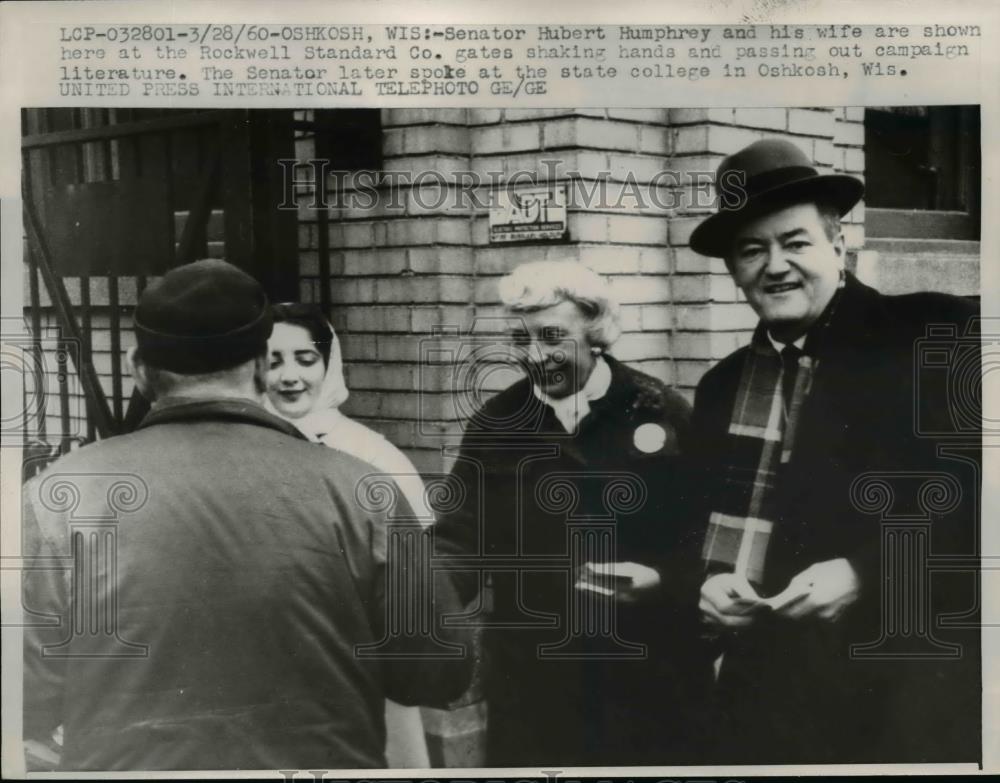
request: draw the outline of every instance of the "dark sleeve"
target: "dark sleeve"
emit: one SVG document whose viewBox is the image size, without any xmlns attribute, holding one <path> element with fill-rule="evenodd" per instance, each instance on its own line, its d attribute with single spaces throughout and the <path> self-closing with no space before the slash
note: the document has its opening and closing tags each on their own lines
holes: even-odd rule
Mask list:
<svg viewBox="0 0 1000 783">
<path fill-rule="evenodd" d="M 37 482 L 29 482 L 22 492 L 22 520 L 24 567 L 22 571 L 22 602 L 24 626 L 24 723 L 23 738 L 48 743 L 54 729 L 63 722 L 62 709 L 66 658 L 44 656 L 44 648 L 61 644 L 68 636 L 70 559 L 67 555 L 68 539 L 56 539 L 54 532 L 43 530 L 35 511 L 34 497 Z"/>
<path fill-rule="evenodd" d="M 675 408 L 670 419 L 678 437 L 679 453 L 671 459 L 670 473 L 672 478 L 660 491 L 669 491 L 669 526 L 672 532 L 668 544 L 661 553 L 660 568 L 664 601 L 667 610 L 678 625 L 696 637 L 699 624 L 698 600 L 704 576 L 701 549 L 705 527 L 701 482 L 696 480 L 698 473 L 694 462 L 697 440 L 691 406 L 685 400 L 683 408 Z"/>
<path fill-rule="evenodd" d="M 447 616 L 459 614 L 463 607 L 449 572 L 432 570 L 432 531 L 415 519 L 403 494 L 399 490 L 397 498 L 397 518 L 404 521 L 371 520 L 371 554 L 375 563 L 373 612 L 372 616 L 375 638 L 383 640 L 377 650 L 377 657 L 382 661 L 387 698 L 405 705 L 445 706 L 464 692 L 470 683 L 473 663 L 471 630 L 447 625 L 443 621 Z"/>
</svg>

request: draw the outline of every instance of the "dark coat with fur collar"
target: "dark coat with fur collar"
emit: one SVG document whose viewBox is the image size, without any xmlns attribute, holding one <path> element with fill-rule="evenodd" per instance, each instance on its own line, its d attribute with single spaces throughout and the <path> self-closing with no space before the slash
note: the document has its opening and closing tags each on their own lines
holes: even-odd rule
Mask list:
<svg viewBox="0 0 1000 783">
<path fill-rule="evenodd" d="M 695 609 L 699 572 L 695 537 L 685 524 L 680 453 L 688 432 L 688 402 L 655 379 L 607 357 L 613 379 L 605 396 L 593 402 L 577 433 L 567 434 L 549 407 L 536 398 L 527 379 L 517 383 L 487 402 L 469 421 L 453 474 L 465 490 L 464 502 L 441 519 L 439 531 L 465 540 L 464 551 L 492 557 L 492 611 L 480 606 L 479 613 L 487 622 L 485 687 L 489 710 L 487 765 L 674 763 L 694 759 L 698 734 L 693 713 L 704 705 L 710 681 L 710 662 L 699 645 Z M 614 550 L 600 551 L 597 531 L 583 560 L 633 561 L 659 569 L 662 587 L 642 603 L 617 607 L 617 638 L 573 636 L 574 574 L 568 569 L 569 531 L 588 527 L 614 530 Z M 480 585 L 475 575 L 466 574 L 465 597 L 474 598 Z M 608 599 L 594 599 L 593 608 L 609 610 Z M 645 657 L 627 657 L 644 644 Z"/>
</svg>

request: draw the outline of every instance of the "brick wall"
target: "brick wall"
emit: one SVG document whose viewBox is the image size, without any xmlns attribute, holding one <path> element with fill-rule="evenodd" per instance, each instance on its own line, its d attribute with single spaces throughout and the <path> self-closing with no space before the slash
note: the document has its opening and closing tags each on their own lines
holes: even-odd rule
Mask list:
<svg viewBox="0 0 1000 783">
<path fill-rule="evenodd" d="M 460 383 L 470 376 L 446 357 L 464 356 L 459 337 L 475 326 L 482 337 L 497 333 L 481 320 L 500 316 L 495 280 L 523 261 L 578 259 L 608 277 L 622 305 L 623 334 L 611 353 L 692 396 L 697 380 L 715 362 L 746 341 L 756 320 L 719 260 L 701 257 L 687 247 L 691 231 L 712 207 L 692 203 L 687 179 L 662 186 L 655 204 L 644 191 L 663 169 L 680 177 L 712 174 L 724 156 L 761 137 L 779 135 L 798 143 L 822 170 L 863 173 L 863 109 L 395 109 L 382 111 L 384 170 L 406 172 L 411 180 L 424 170 L 448 176 L 451 198 L 436 198 L 441 183 L 430 178 L 421 185 L 422 205 L 415 188 L 401 187 L 396 206 L 383 199 L 374 210 L 333 204 L 328 210 L 333 320 L 341 339 L 351 397 L 343 408 L 406 450 L 421 471 L 438 471 L 449 467 L 440 454 L 441 443 L 454 441 L 470 408 Z M 567 182 L 570 191 L 568 242 L 489 245 L 487 210 L 457 196 L 451 173 L 473 171 L 484 181 L 522 171 Z M 318 214 L 300 199 L 300 284 L 303 300 L 320 301 Z M 846 218 L 848 249 L 857 250 L 863 242 L 863 203 Z M 509 373 L 486 378 L 483 392 L 498 391 L 513 379 Z M 630 182 L 647 195 L 643 206 L 619 197 Z M 599 186 L 608 188 L 605 203 L 588 202 L 584 195 Z M 301 159 L 312 157 L 308 136 L 298 144 Z M 435 334 L 435 327 L 447 327 L 445 335 Z"/>
<path fill-rule="evenodd" d="M 760 137 L 779 134 L 795 141 L 823 169 L 863 174 L 863 109 L 756 108 L 752 109 L 471 109 L 395 109 L 382 111 L 383 169 L 408 173 L 411 179 L 421 172 L 476 172 L 483 179 L 528 171 L 543 179 L 554 173 L 570 187 L 569 236 L 566 242 L 490 246 L 487 210 L 472 203 L 472 194 L 487 202 L 486 185 L 460 199 L 453 185 L 447 199 L 436 199 L 439 182 L 429 178 L 420 188 L 425 204 L 420 203 L 414 188 L 399 188 L 400 209 L 381 201 L 375 209 L 334 205 L 328 211 L 330 281 L 319 280 L 318 213 L 309 208 L 308 185 L 300 186 L 300 294 L 305 301 L 320 301 L 320 285 L 328 284 L 351 396 L 344 411 L 373 427 L 406 451 L 423 472 L 448 469 L 439 447 L 461 433 L 461 421 L 480 398 L 464 394 L 470 374 L 460 365 L 469 352 L 460 338 L 475 326 L 479 337 L 501 339 L 487 320 L 501 315 L 495 281 L 521 262 L 539 259 L 578 259 L 608 277 L 622 304 L 623 333 L 612 353 L 690 395 L 705 369 L 747 340 L 755 320 L 719 260 L 701 257 L 686 246 L 692 229 L 712 209 L 692 204 L 684 185 L 660 186 L 660 202 L 641 205 L 619 197 L 629 181 L 643 189 L 663 169 L 676 175 L 711 174 L 725 155 Z M 107 392 L 111 386 L 106 278 L 90 281 L 95 362 Z M 131 343 L 130 314 L 136 292 L 135 278 L 121 278 L 122 350 Z M 849 249 L 858 250 L 863 242 L 863 202 L 846 218 Z M 511 383 L 513 373 L 480 374 L 485 395 Z M 42 289 L 44 334 L 54 336 L 55 316 Z M 296 143 L 300 160 L 315 157 L 312 137 L 303 133 Z M 221 255 L 219 221 L 212 215 L 210 255 Z M 606 204 L 588 202 L 584 194 L 605 186 Z M 79 303 L 80 278 L 65 279 L 73 302 Z M 58 395 L 48 394 L 49 415 L 58 422 Z M 74 398 L 70 413 L 83 412 L 82 401 Z M 132 386 L 126 375 L 122 387 L 126 401 Z"/>
</svg>

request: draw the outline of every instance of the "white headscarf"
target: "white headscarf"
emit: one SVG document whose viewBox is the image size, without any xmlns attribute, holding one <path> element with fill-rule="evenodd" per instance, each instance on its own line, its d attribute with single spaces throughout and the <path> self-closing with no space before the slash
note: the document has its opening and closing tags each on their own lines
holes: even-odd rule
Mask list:
<svg viewBox="0 0 1000 783">
<path fill-rule="evenodd" d="M 290 422 L 311 440 L 322 441 L 345 417 L 338 409 L 350 396 L 344 377 L 342 357 L 339 340 L 331 324 L 327 323 L 331 336 L 330 352 L 325 374 L 318 393 L 314 396 L 312 407 L 306 415 L 298 418 L 290 418 L 281 413 L 271 402 L 268 395 L 265 400 L 265 406 L 268 411 Z M 350 453 L 348 449 L 341 449 Z"/>
<path fill-rule="evenodd" d="M 350 396 L 344 377 L 342 356 L 338 337 L 332 325 L 327 322 L 331 335 L 330 353 L 325 375 L 309 412 L 300 418 L 287 417 L 275 408 L 266 394 L 264 403 L 267 410 L 292 424 L 310 439 L 353 456 L 373 466 L 377 471 L 391 476 L 420 520 L 425 523 L 433 522 L 433 514 L 426 501 L 423 481 L 415 466 L 400 450 L 379 433 L 349 418 L 338 409 Z"/>
</svg>

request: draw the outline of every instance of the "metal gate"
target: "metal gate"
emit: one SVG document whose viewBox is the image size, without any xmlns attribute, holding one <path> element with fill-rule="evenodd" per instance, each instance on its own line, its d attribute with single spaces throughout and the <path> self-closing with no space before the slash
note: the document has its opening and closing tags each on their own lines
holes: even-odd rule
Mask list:
<svg viewBox="0 0 1000 783">
<path fill-rule="evenodd" d="M 58 429 L 47 422 L 45 394 L 34 395 L 34 431 L 24 456 L 27 476 L 78 442 L 106 438 L 131 429 L 146 411 L 145 401 L 134 391 L 130 397 L 123 391 L 122 332 L 147 281 L 173 267 L 206 256 L 222 256 L 259 279 L 274 302 L 295 298 L 297 293 L 297 212 L 277 209 L 282 200 L 282 170 L 276 160 L 295 157 L 293 111 L 204 110 L 26 109 L 22 113 L 23 192 L 30 327 L 36 352 L 42 352 L 43 303 L 62 336 L 79 349 L 55 352 L 59 405 Z M 71 390 L 77 380 L 85 401 L 85 428 L 76 434 L 70 420 Z M 95 335 L 107 350 L 102 374 L 95 365 Z M 35 367 L 46 365 L 39 354 Z"/>
</svg>

